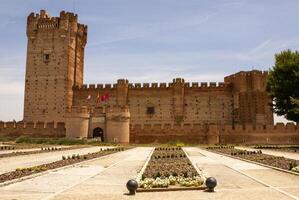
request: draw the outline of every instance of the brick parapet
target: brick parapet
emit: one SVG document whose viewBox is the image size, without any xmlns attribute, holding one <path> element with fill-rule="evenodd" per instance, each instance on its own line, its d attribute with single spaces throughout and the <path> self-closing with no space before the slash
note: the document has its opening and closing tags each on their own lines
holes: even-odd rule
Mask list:
<svg viewBox="0 0 299 200">
<path fill-rule="evenodd" d="M 28 135 L 35 136 L 60 137 L 64 137 L 65 135 L 65 123 L 63 122 L 55 122 L 57 123 L 51 122 L 46 123 L 44 122 L 19 122 L 10 121 L 6 122 L 0 122 L 0 135 L 7 136 L 13 136 Z"/>
<path fill-rule="evenodd" d="M 297 124 L 289 123 L 285 125 L 282 123 L 278 123 L 275 125 L 254 125 L 250 124 L 242 125 L 212 125 L 190 124 L 175 124 L 171 123 L 167 124 L 156 124 L 153 123 L 149 124 L 130 124 L 130 133 L 131 141 L 135 142 L 146 143 L 150 142 L 159 141 L 160 136 L 162 138 L 160 142 L 163 142 L 173 140 L 181 140 L 185 142 L 196 143 L 205 143 L 210 136 L 216 136 L 220 138 L 220 142 L 231 143 L 264 143 L 271 141 L 271 137 L 273 143 L 282 144 L 295 144 L 299 142 L 299 125 Z M 191 139 L 190 136 L 194 136 L 194 140 Z M 280 138 L 281 142 L 276 138 Z"/>
<path fill-rule="evenodd" d="M 230 84 L 222 82 L 217 82 L 219 83 L 213 82 L 209 82 L 211 83 L 205 82 L 193 82 L 191 83 L 187 82 L 183 82 L 184 88 L 188 88 L 193 89 L 191 88 L 208 89 L 212 89 L 210 90 L 217 89 L 223 89 L 230 88 Z M 173 83 L 125 83 L 128 84 L 128 89 L 160 89 L 171 88 L 173 87 Z M 117 88 L 118 85 L 123 84 L 118 82 L 117 84 L 89 84 L 77 85 L 73 87 L 74 90 L 85 91 L 104 89 L 113 89 Z"/>
</svg>

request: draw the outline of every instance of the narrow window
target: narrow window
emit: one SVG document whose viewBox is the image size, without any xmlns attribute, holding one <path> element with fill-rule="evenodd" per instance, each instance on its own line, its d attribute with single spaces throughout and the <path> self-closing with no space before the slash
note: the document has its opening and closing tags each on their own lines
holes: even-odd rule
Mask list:
<svg viewBox="0 0 299 200">
<path fill-rule="evenodd" d="M 50 54 L 44 54 L 44 58 L 43 56 L 44 62 L 46 62 L 46 63 L 50 61 Z"/>
<path fill-rule="evenodd" d="M 147 107 L 147 114 L 151 115 L 155 114 L 155 108 L 153 107 Z"/>
</svg>

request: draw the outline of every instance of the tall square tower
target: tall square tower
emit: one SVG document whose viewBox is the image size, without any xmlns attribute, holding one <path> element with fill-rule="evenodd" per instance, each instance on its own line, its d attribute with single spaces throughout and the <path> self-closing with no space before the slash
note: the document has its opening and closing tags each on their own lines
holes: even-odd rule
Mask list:
<svg viewBox="0 0 299 200">
<path fill-rule="evenodd" d="M 27 50 L 26 73 L 25 84 L 24 115 L 24 121 L 64 122 L 66 110 L 72 106 L 73 94 L 73 86 L 83 84 L 84 50 L 87 40 L 87 26 L 78 23 L 78 18 L 75 14 L 63 11 L 61 12 L 59 17 L 51 17 L 42 9 L 39 14 L 31 13 L 27 19 L 27 35 L 28 39 Z"/>
</svg>

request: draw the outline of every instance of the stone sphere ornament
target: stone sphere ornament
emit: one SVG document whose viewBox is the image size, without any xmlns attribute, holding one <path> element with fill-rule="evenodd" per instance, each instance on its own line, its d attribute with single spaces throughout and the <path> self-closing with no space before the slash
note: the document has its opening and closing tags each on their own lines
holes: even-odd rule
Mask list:
<svg viewBox="0 0 299 200">
<path fill-rule="evenodd" d="M 213 177 L 210 177 L 206 179 L 206 183 L 205 183 L 208 189 L 206 190 L 209 192 L 214 192 L 214 188 L 215 188 L 217 184 L 217 180 Z"/>
<path fill-rule="evenodd" d="M 129 191 L 130 196 L 131 195 L 135 195 L 136 191 L 138 187 L 138 182 L 136 180 L 132 179 L 128 181 L 126 185 L 126 186 Z"/>
</svg>

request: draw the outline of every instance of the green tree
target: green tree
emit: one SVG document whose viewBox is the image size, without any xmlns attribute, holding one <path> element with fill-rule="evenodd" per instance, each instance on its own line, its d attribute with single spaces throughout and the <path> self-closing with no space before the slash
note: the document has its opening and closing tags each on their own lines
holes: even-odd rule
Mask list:
<svg viewBox="0 0 299 200">
<path fill-rule="evenodd" d="M 267 83 L 267 89 L 268 93 L 273 100 L 273 109 L 276 114 L 280 116 L 285 116 L 289 120 L 296 121 L 294 122 L 299 122 L 299 51 L 292 52 L 291 50 L 287 50 L 275 55 L 275 66 L 271 69 L 270 69 L 268 78 Z"/>
</svg>

